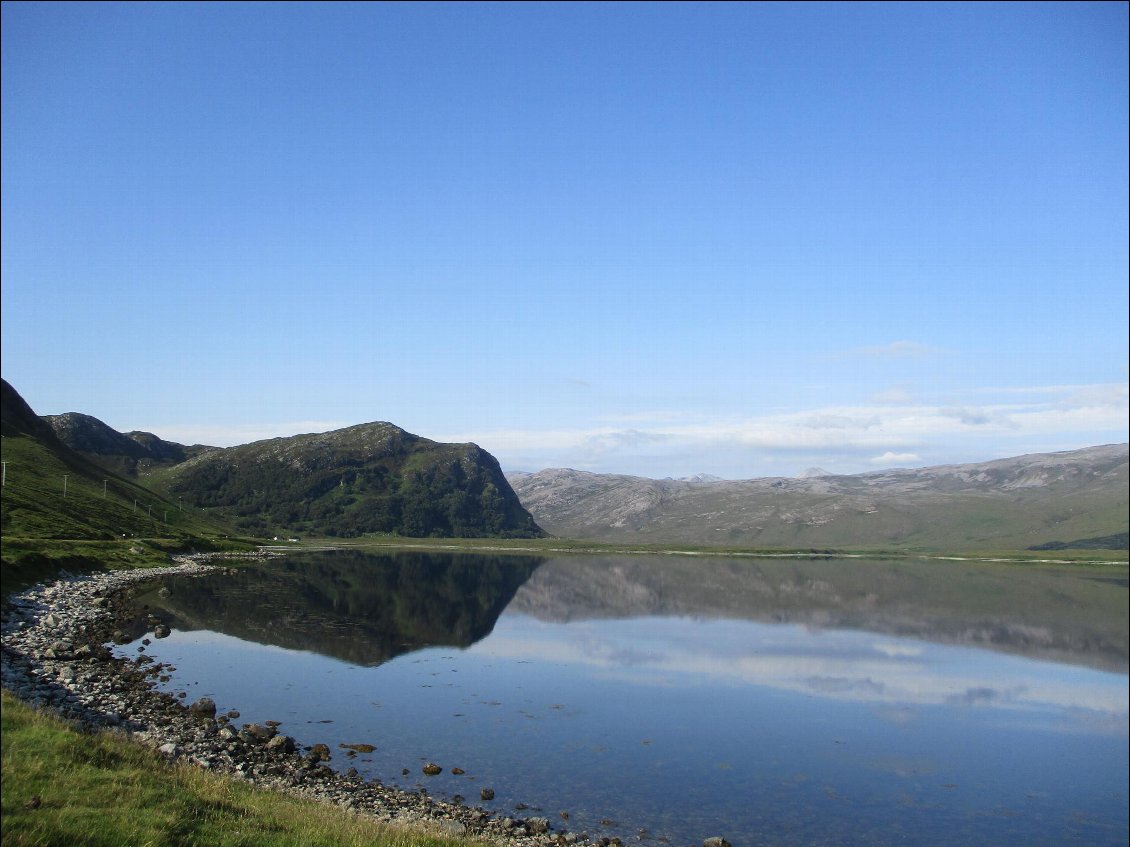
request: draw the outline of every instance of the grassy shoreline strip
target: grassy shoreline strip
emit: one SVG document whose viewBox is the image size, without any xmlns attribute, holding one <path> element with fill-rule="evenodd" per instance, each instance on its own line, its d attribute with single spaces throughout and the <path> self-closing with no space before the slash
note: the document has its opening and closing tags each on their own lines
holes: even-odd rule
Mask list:
<svg viewBox="0 0 1130 847">
<path fill-rule="evenodd" d="M 27 706 L 8 691 L 2 691 L 2 821 L 0 829 L 5 847 L 63 844 L 111 847 L 148 844 L 152 847 L 188 847 L 192 845 L 223 847 L 338 847 L 449 847 L 460 842 L 430 834 L 420 829 L 382 823 L 331 806 L 258 788 L 187 765 L 170 765 L 156 753 L 129 739 L 110 733 L 81 734 L 55 716 Z"/>
<path fill-rule="evenodd" d="M 364 537 L 353 539 L 311 539 L 295 544 L 264 545 L 264 549 L 282 552 L 289 551 L 343 549 L 376 550 L 431 550 L 445 552 L 478 552 L 565 555 L 665 555 L 702 557 L 777 558 L 877 559 L 984 562 L 993 563 L 1130 566 L 1124 551 L 1098 552 L 1094 550 L 1060 551 L 1053 557 L 1046 551 L 936 551 L 888 549 L 806 548 L 802 549 L 713 547 L 672 544 L 621 544 L 569 539 L 510 540 L 498 539 L 404 538 L 392 537 L 384 538 Z"/>
</svg>

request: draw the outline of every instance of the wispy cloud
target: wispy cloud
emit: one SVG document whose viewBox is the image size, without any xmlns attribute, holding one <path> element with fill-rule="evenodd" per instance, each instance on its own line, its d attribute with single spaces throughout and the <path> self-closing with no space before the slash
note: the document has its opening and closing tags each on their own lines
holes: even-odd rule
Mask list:
<svg viewBox="0 0 1130 847">
<path fill-rule="evenodd" d="M 496 456 L 507 469 L 537 470 L 551 466 L 659 477 L 705 472 L 732 478 L 791 475 L 814 465 L 845 474 L 883 467 L 952 463 L 1128 440 L 1128 386 L 1124 384 L 1038 386 L 969 393 L 943 404 L 881 402 L 777 411 L 747 416 L 680 413 L 671 409 L 607 414 L 588 426 L 535 429 L 497 429 L 421 433 L 441 441 L 476 442 Z M 226 426 L 183 424 L 145 427 L 163 438 L 180 443 L 231 446 L 276 437 L 338 429 L 360 421 L 306 420 Z"/>
<path fill-rule="evenodd" d="M 841 473 L 868 467 L 952 462 L 976 444 L 981 458 L 993 458 L 1040 450 L 1069 449 L 1102 442 L 1127 440 L 1127 386 L 1060 386 L 1045 391 L 1035 390 L 1026 398 L 997 397 L 995 403 L 968 403 L 960 405 L 886 404 L 828 407 L 744 417 L 634 420 L 631 426 L 610 425 L 567 429 L 490 431 L 452 434 L 451 440 L 473 440 L 500 457 L 506 467 L 536 468 L 562 466 L 636 474 L 645 462 L 655 466 L 652 476 L 681 475 L 699 470 L 734 476 L 726 467 L 686 467 L 687 460 L 730 462 L 733 468 L 756 453 L 763 462 L 768 456 L 803 455 L 806 464 L 836 464 Z"/>
<path fill-rule="evenodd" d="M 571 623 L 565 636 L 560 625 L 509 614 L 501 619 L 491 638 L 469 649 L 473 652 L 524 660 L 534 659 L 601 669 L 604 675 L 647 686 L 685 676 L 720 685 L 758 686 L 841 701 L 870 703 L 880 707 L 949 704 L 1025 713 L 1079 711 L 1105 718 L 1085 728 L 1125 737 L 1126 690 L 1096 672 L 1077 668 L 1054 675 L 1041 674 L 1036 664 L 1001 654 L 979 655 L 975 671 L 953 658 L 966 649 L 887 638 L 877 642 L 872 634 L 842 630 L 821 630 L 816 633 L 805 627 L 736 621 L 683 621 L 667 623 L 659 639 L 649 630 L 649 650 L 639 651 L 630 636 L 638 628 L 652 627 L 650 623 L 627 621 L 611 626 L 602 622 Z M 1059 724 L 1068 731 L 1079 726 Z"/>
<path fill-rule="evenodd" d="M 890 467 L 898 465 L 909 465 L 921 462 L 921 458 L 918 454 L 912 453 L 896 453 L 889 451 L 877 456 L 873 457 L 868 461 L 872 464 L 884 467 Z"/>
</svg>

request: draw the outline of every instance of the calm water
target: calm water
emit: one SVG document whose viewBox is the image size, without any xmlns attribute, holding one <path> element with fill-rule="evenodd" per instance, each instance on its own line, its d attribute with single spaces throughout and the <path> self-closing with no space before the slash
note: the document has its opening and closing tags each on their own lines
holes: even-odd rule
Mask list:
<svg viewBox="0 0 1130 847">
<path fill-rule="evenodd" d="M 540 559 L 459 555 L 333 553 L 296 557 L 233 575 L 174 580 L 141 599 L 175 630 L 146 650 L 177 669 L 167 687 L 241 711 L 240 723 L 275 719 L 304 746 L 323 741 L 334 750 L 333 765 L 412 790 L 418 787 L 505 813 L 525 804 L 563 829 L 683 845 L 720 833 L 737 846 L 773 844 L 1127 844 L 1128 831 L 1127 571 L 1093 572 L 937 563 L 816 562 L 650 557 Z M 339 744 L 375 744 L 375 751 L 351 756 Z M 435 778 L 420 772 L 428 760 L 445 767 Z M 482 787 L 495 789 L 495 801 L 480 803 Z"/>
</svg>

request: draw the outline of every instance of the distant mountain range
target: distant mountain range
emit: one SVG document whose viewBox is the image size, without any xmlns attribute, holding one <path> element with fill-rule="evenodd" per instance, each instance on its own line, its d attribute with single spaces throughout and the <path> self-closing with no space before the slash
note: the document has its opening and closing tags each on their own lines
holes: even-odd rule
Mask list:
<svg viewBox="0 0 1130 847">
<path fill-rule="evenodd" d="M 1029 455 L 981 463 L 836 476 L 813 468 L 799 478 L 769 478 L 734 481 L 700 478 L 662 480 L 560 469 L 508 474 L 511 484 L 538 524 L 554 535 L 611 542 L 670 543 L 798 548 L 851 547 L 886 547 L 944 549 L 1107 547 L 1126 549 L 1128 518 L 1128 444 L 1117 444 L 1059 453 Z"/>
<path fill-rule="evenodd" d="M 92 486 L 140 491 L 141 503 L 161 502 L 162 524 L 169 505 L 174 516 L 193 513 L 256 536 L 303 533 L 347 537 L 380 531 L 414 537 L 536 537 L 544 534 L 518 500 L 493 456 L 473 444 L 443 444 L 414 435 L 387 422 L 370 423 L 325 433 L 273 439 L 231 448 L 180 445 L 144 432 L 120 433 L 90 415 L 74 413 L 37 418 L 16 390 L 4 382 L 5 461 L 13 454 L 8 473 L 26 475 L 42 453 L 74 469 L 70 507 L 78 508 L 77 493 Z M 20 507 L 24 515 L 59 505 L 46 490 Z M 7 510 L 9 490 L 5 488 L 5 532 L 11 523 Z M 28 456 L 28 472 L 16 455 L 22 449 Z M 61 471 L 55 485 L 65 482 Z"/>
<path fill-rule="evenodd" d="M 180 445 L 146 432 L 119 433 L 94 417 L 77 413 L 38 417 L 8 383 L 2 383 L 5 473 L 3 524 L 5 536 L 72 538 L 151 534 L 172 529 L 209 537 L 227 529 L 260 536 L 305 534 L 343 538 L 379 532 L 415 537 L 538 537 L 546 531 L 560 537 L 627 543 L 664 543 L 727 547 L 832 548 L 883 548 L 947 550 L 1126 548 L 1128 523 L 1128 445 L 1120 444 L 962 465 L 837 476 L 815 468 L 798 477 L 733 481 L 706 476 L 662 480 L 561 469 L 504 475 L 494 457 L 474 444 L 440 444 L 382 422 L 225 448 Z"/>
</svg>

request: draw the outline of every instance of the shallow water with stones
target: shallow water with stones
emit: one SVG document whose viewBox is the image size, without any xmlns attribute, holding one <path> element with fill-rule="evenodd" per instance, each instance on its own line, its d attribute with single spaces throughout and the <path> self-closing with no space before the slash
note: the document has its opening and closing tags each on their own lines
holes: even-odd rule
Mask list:
<svg viewBox="0 0 1130 847">
<path fill-rule="evenodd" d="M 932 563 L 681 558 L 659 556 L 546 558 L 414 553 L 375 555 L 343 552 L 296 555 L 232 573 L 167 581 L 138 599 L 173 630 L 166 639 L 142 631 L 118 652 L 135 656 L 139 647 L 174 669 L 164 687 L 241 713 L 236 723 L 275 720 L 302 744 L 326 743 L 335 768 L 505 813 L 542 814 L 558 829 L 649 843 L 691 844 L 721 834 L 738 847 L 767 844 L 1126 844 L 1127 836 L 1126 572 Z M 435 762 L 443 772 L 425 776 L 423 765 Z"/>
</svg>

